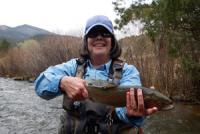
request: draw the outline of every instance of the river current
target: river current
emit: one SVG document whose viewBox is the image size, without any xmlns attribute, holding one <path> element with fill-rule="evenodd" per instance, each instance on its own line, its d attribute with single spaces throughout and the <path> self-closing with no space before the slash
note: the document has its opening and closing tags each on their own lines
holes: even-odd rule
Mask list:
<svg viewBox="0 0 200 134">
<path fill-rule="evenodd" d="M 25 81 L 15 81 L 11 79 L 0 78 L 0 134 L 56 134 L 58 130 L 57 130 L 59 123 L 60 112 L 61 114 L 62 112 L 62 97 L 59 97 L 50 101 L 47 101 L 42 99 L 35 94 L 33 83 L 29 83 Z"/>
<path fill-rule="evenodd" d="M 60 119 L 60 115 L 63 113 L 62 106 L 62 96 L 48 101 L 42 99 L 35 94 L 34 87 L 33 83 L 31 83 L 24 81 L 15 81 L 9 78 L 0 78 L 0 134 L 57 134 Z M 144 125 L 144 130 L 145 134 L 200 134 L 200 105 L 190 105 L 176 104 L 175 109 L 170 111 L 163 112 L 159 112 L 153 116 L 147 117 L 147 120 Z"/>
</svg>

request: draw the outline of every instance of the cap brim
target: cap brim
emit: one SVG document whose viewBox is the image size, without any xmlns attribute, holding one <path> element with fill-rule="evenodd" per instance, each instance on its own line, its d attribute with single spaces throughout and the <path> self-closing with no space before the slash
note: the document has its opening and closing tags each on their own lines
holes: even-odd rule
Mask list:
<svg viewBox="0 0 200 134">
<path fill-rule="evenodd" d="M 113 34 L 113 30 L 109 28 L 109 27 L 102 23 L 97 23 L 93 25 L 88 28 L 86 32 L 85 30 L 85 35 L 87 35 L 91 29 L 95 27 L 96 26 L 102 26 L 106 28 L 109 32 Z"/>
</svg>

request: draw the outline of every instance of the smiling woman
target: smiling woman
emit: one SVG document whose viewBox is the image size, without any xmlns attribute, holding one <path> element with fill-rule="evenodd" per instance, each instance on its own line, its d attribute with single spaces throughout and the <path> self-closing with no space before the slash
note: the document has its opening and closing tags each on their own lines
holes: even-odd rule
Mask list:
<svg viewBox="0 0 200 134">
<path fill-rule="evenodd" d="M 103 63 L 105 63 L 109 61 L 110 59 L 111 42 L 111 40 L 112 34 L 107 30 L 104 27 L 100 26 L 96 26 L 87 36 L 88 50 L 90 54 L 90 57 L 93 58 L 91 61 L 95 68 L 96 67 L 97 67 Z M 100 57 L 102 58 L 98 60 L 94 60 L 98 57 Z"/>
<path fill-rule="evenodd" d="M 111 59 L 117 59 L 121 54 L 121 48 L 116 39 L 114 34 L 112 22 L 105 16 L 96 16 L 92 18 L 90 18 L 87 22 L 85 32 L 84 40 L 84 44 L 82 47 L 82 49 L 80 55 L 85 59 L 90 58 L 91 60 L 91 62 L 97 62 L 93 64 L 95 65 L 93 66 L 97 66 L 107 62 Z M 96 58 L 98 59 L 100 60 L 96 60 Z"/>
<path fill-rule="evenodd" d="M 155 107 L 145 107 L 142 90 L 139 87 L 136 91 L 132 88 L 125 93 L 124 100 L 126 100 L 126 105 L 123 107 L 118 107 L 114 108 L 111 106 L 95 102 L 89 96 L 87 88 L 87 80 L 93 80 L 91 79 L 111 81 L 118 85 L 136 85 L 140 86 L 141 84 L 138 70 L 133 65 L 129 65 L 118 59 L 121 54 L 121 49 L 115 37 L 112 22 L 107 16 L 101 15 L 97 15 L 90 18 L 86 23 L 82 47 L 79 59 L 71 59 L 65 63 L 50 67 L 40 74 L 38 78 L 36 79 L 35 84 L 36 93 L 41 97 L 48 100 L 56 97 L 62 94 L 64 95 L 63 108 L 66 110 L 64 114 L 61 118 L 61 124 L 60 133 L 63 134 L 67 133 L 80 134 L 95 134 L 100 133 L 107 134 L 111 132 L 114 134 L 122 133 L 129 130 L 132 134 L 136 127 L 141 131 L 140 127 L 143 123 L 145 115 L 149 115 L 155 113 L 158 109 Z M 117 99 L 115 103 L 118 103 Z"/>
</svg>

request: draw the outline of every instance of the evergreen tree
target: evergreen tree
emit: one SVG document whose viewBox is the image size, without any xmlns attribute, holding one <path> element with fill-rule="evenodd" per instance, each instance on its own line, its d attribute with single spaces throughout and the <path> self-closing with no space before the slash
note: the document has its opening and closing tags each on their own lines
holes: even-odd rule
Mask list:
<svg viewBox="0 0 200 134">
<path fill-rule="evenodd" d="M 4 52 L 7 51 L 10 46 L 10 44 L 6 39 L 2 39 L 4 40 L 0 41 L 0 52 Z"/>
<path fill-rule="evenodd" d="M 127 8 L 126 0 L 117 0 L 113 1 L 114 9 L 119 17 L 119 18 L 115 20 L 117 26 L 114 26 L 118 29 L 122 29 L 126 25 L 136 20 L 140 20 L 144 25 L 144 33 L 148 34 L 149 36 L 156 46 L 159 59 L 162 66 L 167 54 L 168 55 L 177 59 L 180 59 L 181 66 L 185 71 L 185 73 L 189 73 L 192 77 L 193 84 L 194 88 L 198 90 L 200 86 L 200 1 L 196 0 L 153 0 L 151 4 L 144 4 L 146 0 L 141 0 L 138 2 L 132 2 Z M 200 93 L 200 91 L 197 92 Z"/>
</svg>

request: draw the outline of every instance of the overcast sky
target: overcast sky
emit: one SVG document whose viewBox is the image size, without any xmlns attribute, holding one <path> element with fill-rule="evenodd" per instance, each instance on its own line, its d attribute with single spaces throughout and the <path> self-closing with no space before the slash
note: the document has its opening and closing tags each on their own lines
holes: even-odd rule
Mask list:
<svg viewBox="0 0 200 134">
<path fill-rule="evenodd" d="M 5 25 L 13 27 L 20 25 L 27 24 L 48 30 L 48 31 L 60 33 L 65 34 L 76 34 L 81 35 L 84 28 L 86 22 L 88 18 L 94 15 L 100 14 L 108 16 L 114 24 L 114 19 L 116 18 L 116 14 L 113 9 L 112 0 L 0 0 L 0 25 Z M 133 32 L 137 32 L 137 26 Z"/>
</svg>

